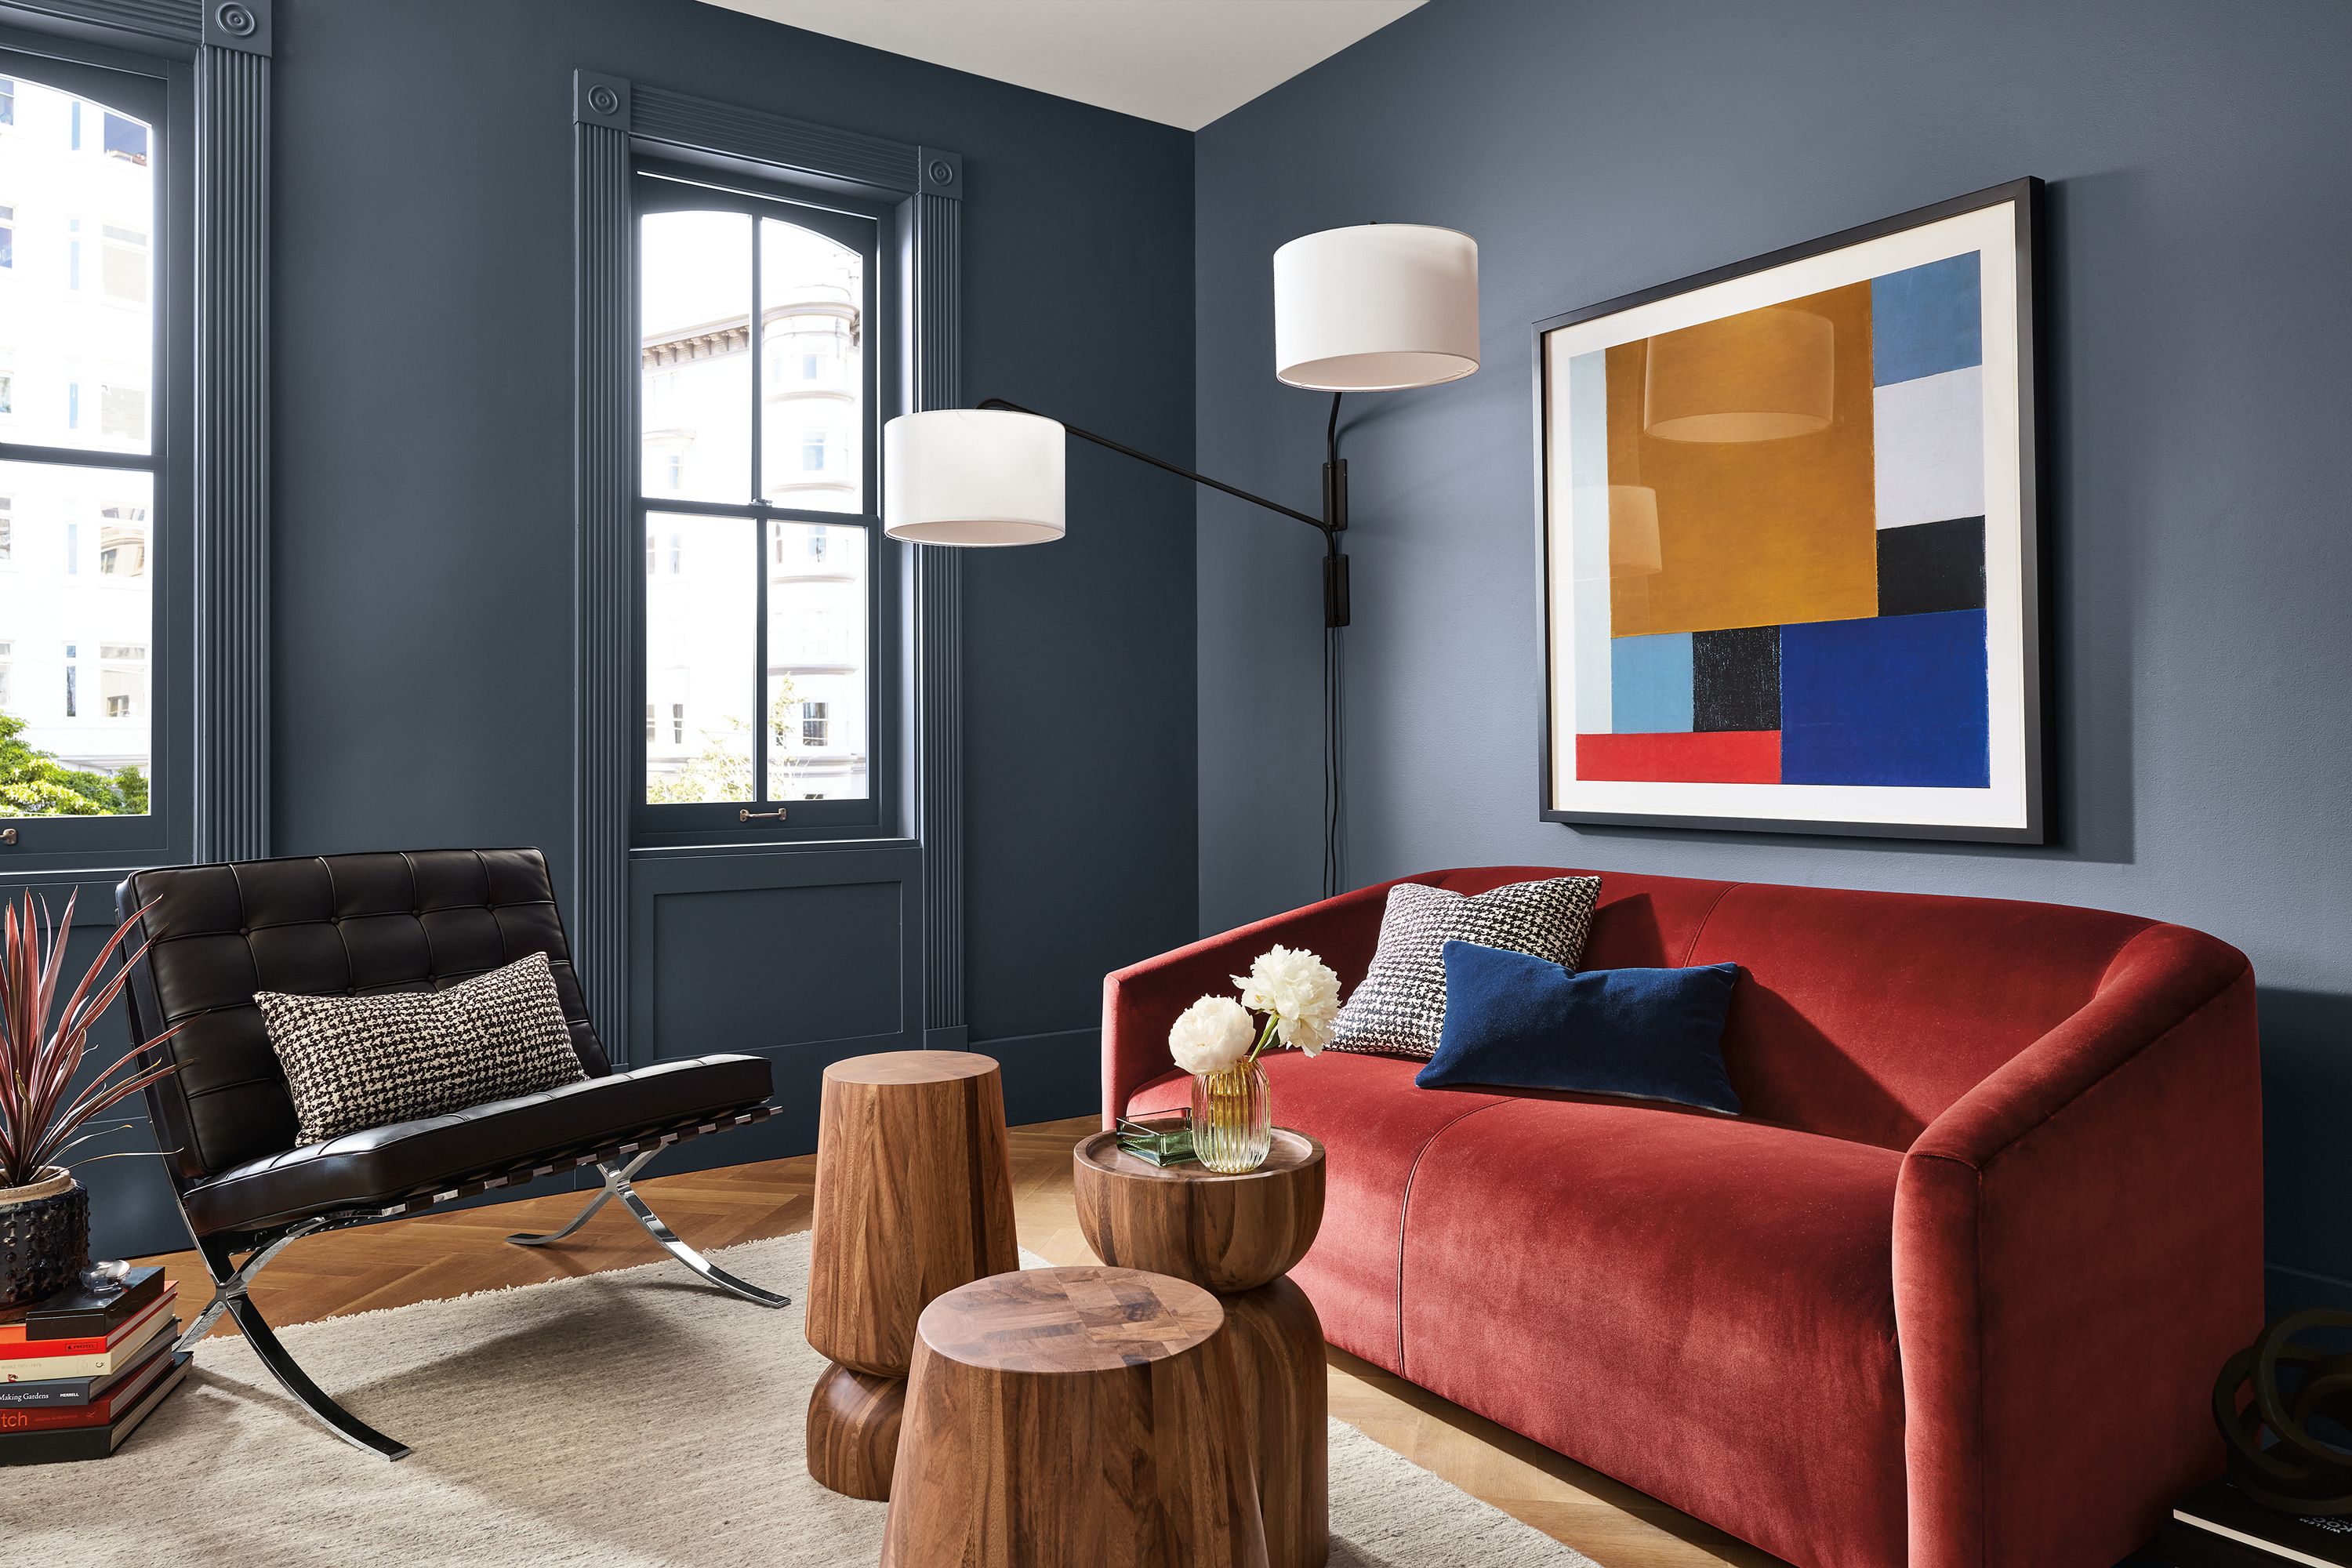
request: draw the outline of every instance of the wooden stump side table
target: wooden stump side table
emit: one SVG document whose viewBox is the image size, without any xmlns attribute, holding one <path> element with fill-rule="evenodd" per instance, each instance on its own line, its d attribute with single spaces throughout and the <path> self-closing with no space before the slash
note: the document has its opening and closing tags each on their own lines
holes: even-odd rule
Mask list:
<svg viewBox="0 0 2352 1568">
<path fill-rule="evenodd" d="M 807 1417 L 807 1461 L 811 1477 L 835 1491 L 877 1501 L 887 1499 L 917 1322 L 930 1300 L 970 1281 L 1019 1268 L 999 1064 L 988 1057 L 966 1052 L 900 1051 L 848 1058 L 827 1067 L 823 1080 L 806 1328 L 807 1342 L 831 1361 L 813 1392 Z"/>
<path fill-rule="evenodd" d="M 1021 1271 L 982 1279 L 937 1298 L 920 1316 L 881 1562 L 891 1568 L 1266 1568 L 1265 1542 L 1249 1460 L 1233 1337 L 1217 1297 L 1185 1280 L 1119 1268 L 1069 1268 Z"/>
<path fill-rule="evenodd" d="M 1087 1240 L 1103 1262 L 1188 1279 L 1219 1294 L 1234 1346 L 1271 1568 L 1321 1568 L 1328 1557 L 1328 1390 L 1320 1320 L 1303 1290 L 1285 1277 L 1314 1244 L 1325 1199 L 1325 1154 L 1320 1142 L 1299 1132 L 1276 1128 L 1269 1159 L 1255 1172 L 1223 1176 L 1194 1163 L 1161 1167 L 1119 1152 L 1110 1131 L 1088 1137 L 1074 1150 L 1074 1194 Z"/>
</svg>

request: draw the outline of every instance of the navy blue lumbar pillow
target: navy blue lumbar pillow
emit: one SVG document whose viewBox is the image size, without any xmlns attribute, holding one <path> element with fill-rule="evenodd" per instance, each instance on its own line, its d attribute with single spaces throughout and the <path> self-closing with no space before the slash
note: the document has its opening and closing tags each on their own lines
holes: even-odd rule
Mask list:
<svg viewBox="0 0 2352 1568">
<path fill-rule="evenodd" d="M 1669 969 L 1611 969 L 1574 972 L 1538 957 L 1450 939 L 1441 952 L 1446 977 L 1446 1006 L 1437 1051 L 1414 1081 L 1423 1088 L 1465 1085 L 1553 1089 L 1667 1100 L 1736 1116 L 1741 1109 L 1723 1065 L 1719 1045 L 1738 969 L 1734 963 Z"/>
</svg>

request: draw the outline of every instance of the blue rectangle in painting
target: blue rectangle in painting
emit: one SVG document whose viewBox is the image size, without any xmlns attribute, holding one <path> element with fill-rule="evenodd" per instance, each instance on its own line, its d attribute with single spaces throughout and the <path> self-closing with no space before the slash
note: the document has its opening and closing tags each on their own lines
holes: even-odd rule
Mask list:
<svg viewBox="0 0 2352 1568">
<path fill-rule="evenodd" d="M 1694 725 L 1694 674 L 1692 634 L 1675 633 L 1614 638 L 1610 644 L 1612 685 L 1612 731 L 1619 734 L 1692 731 Z"/>
<path fill-rule="evenodd" d="M 1971 252 L 1872 279 L 1873 383 L 1885 385 L 1981 363 L 1980 267 L 1978 253 Z"/>
<path fill-rule="evenodd" d="M 1987 788 L 1990 784 L 1987 615 L 1979 609 L 1791 625 L 1781 628 L 1782 783 L 1789 784 Z"/>
</svg>

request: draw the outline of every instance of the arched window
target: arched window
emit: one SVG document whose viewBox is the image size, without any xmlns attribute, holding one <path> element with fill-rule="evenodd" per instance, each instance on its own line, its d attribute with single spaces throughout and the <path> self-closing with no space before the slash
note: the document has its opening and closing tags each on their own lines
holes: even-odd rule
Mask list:
<svg viewBox="0 0 2352 1568">
<path fill-rule="evenodd" d="M 155 668 L 158 528 L 173 521 L 160 407 L 166 353 L 158 270 L 176 264 L 162 234 L 163 91 L 156 80 L 79 64 L 0 52 L 0 641 L 9 651 L 0 700 L 0 819 L 149 817 L 163 805 L 153 795 L 159 728 L 150 692 L 172 672 Z M 121 839 L 94 828 L 91 847 Z"/>
<path fill-rule="evenodd" d="M 752 188 L 719 188 L 682 172 L 655 168 L 637 176 L 640 386 L 640 515 L 648 550 L 638 664 L 651 722 L 636 824 L 641 843 L 716 832 L 769 837 L 873 821 L 876 808 L 877 673 L 874 637 L 884 568 L 872 458 L 879 405 L 875 323 L 881 261 L 877 221 Z M 681 540 L 688 569 L 652 569 Z"/>
</svg>

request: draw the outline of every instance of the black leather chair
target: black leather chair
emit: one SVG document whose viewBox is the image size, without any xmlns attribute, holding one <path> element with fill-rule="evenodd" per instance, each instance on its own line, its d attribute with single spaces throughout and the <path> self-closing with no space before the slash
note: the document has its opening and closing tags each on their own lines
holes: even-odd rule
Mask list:
<svg viewBox="0 0 2352 1568">
<path fill-rule="evenodd" d="M 343 1411 L 289 1356 L 246 1292 L 256 1274 L 288 1244 L 305 1236 L 385 1218 L 591 1164 L 604 1184 L 576 1219 L 556 1233 L 509 1237 L 517 1245 L 543 1245 L 571 1235 L 616 1196 L 664 1248 L 707 1280 L 765 1307 L 790 1304 L 718 1268 L 676 1237 L 631 1186 L 631 1178 L 669 1143 L 772 1116 L 770 1064 L 755 1055 L 715 1055 L 615 1073 L 587 1016 L 542 855 L 524 849 L 354 854 L 142 870 L 123 880 L 116 897 L 123 918 L 143 910 L 126 948 L 138 951 L 127 993 L 132 1037 L 144 1053 L 179 1067 L 144 1091 L 184 1215 L 212 1277 L 215 1295 L 179 1342 L 192 1347 L 225 1310 L 287 1392 L 347 1441 L 393 1460 L 410 1451 Z M 260 990 L 332 995 L 437 990 L 536 952 L 546 952 L 586 1079 L 547 1091 L 299 1147 L 296 1111 L 253 997 Z"/>
</svg>

